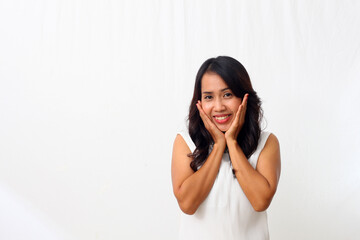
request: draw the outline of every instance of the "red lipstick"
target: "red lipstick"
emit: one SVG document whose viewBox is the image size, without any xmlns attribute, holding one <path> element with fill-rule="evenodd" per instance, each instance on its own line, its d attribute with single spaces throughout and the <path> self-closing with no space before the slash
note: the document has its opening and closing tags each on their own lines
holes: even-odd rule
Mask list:
<svg viewBox="0 0 360 240">
<path fill-rule="evenodd" d="M 213 117 L 216 122 L 220 124 L 224 124 L 224 123 L 228 122 L 231 116 L 231 114 L 222 114 L 220 115 L 216 115 Z"/>
</svg>

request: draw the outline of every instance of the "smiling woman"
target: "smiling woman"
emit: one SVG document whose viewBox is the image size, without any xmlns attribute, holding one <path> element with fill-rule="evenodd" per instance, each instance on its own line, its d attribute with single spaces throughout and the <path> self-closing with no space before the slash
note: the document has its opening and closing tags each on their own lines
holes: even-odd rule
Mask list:
<svg viewBox="0 0 360 240">
<path fill-rule="evenodd" d="M 202 95 L 201 99 L 202 107 L 207 116 L 211 116 L 215 124 L 222 132 L 226 132 L 229 128 L 231 123 L 241 103 L 241 98 L 237 97 L 233 94 L 231 90 L 224 81 L 218 74 L 211 72 L 203 74 L 201 87 L 202 91 Z"/>
<path fill-rule="evenodd" d="M 207 116 L 212 116 L 210 112 L 212 105 L 216 104 L 214 111 L 217 111 L 218 113 L 227 111 L 238 112 L 234 108 L 239 107 L 243 97 L 248 93 L 246 108 L 246 114 L 243 113 L 244 121 L 242 121 L 243 127 L 237 136 L 237 141 L 248 159 L 257 147 L 261 132 L 260 125 L 262 117 L 261 101 L 252 87 L 248 73 L 241 63 L 230 57 L 219 56 L 221 57 L 209 59 L 203 63 L 198 72 L 196 77 L 193 97 L 189 109 L 189 133 L 197 148 L 193 153 L 192 157 L 194 158 L 191 164 L 192 169 L 195 171 L 203 164 L 208 154 L 208 148 L 215 140 L 211 134 L 214 131 L 208 131 L 199 113 L 196 103 L 201 100 L 200 104 L 205 112 Z M 226 89 L 228 94 L 234 94 L 230 101 L 225 101 L 226 97 L 224 95 L 221 100 L 218 96 L 208 96 L 209 92 L 214 92 L 214 89 L 219 91 Z M 221 131 L 225 132 L 230 123 L 230 120 L 228 126 L 221 126 L 221 124 L 217 124 Z M 232 102 L 232 106 L 229 110 L 229 104 L 223 104 L 226 102 Z M 215 98 L 215 101 L 209 101 Z M 225 109 L 216 109 L 220 107 Z"/>
<path fill-rule="evenodd" d="M 260 130 L 260 124 L 262 113 L 260 100 L 252 87 L 249 76 L 242 64 L 230 57 L 220 56 L 220 57 L 208 59 L 200 68 L 196 77 L 194 94 L 189 110 L 189 124 L 188 131 L 180 131 L 175 140 L 173 148 L 172 167 L 172 175 L 173 191 L 182 213 L 179 239 L 269 239 L 266 210 L 270 204 L 276 190 L 280 174 L 280 153 L 279 144 L 274 134 Z"/>
</svg>

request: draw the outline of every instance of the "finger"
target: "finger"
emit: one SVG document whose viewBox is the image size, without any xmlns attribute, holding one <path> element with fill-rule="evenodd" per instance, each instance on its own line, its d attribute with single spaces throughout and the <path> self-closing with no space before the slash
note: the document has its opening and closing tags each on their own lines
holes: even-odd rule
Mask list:
<svg viewBox="0 0 360 240">
<path fill-rule="evenodd" d="M 236 129 L 236 125 L 237 127 L 239 123 L 240 122 L 242 109 L 242 105 L 240 104 L 238 109 L 235 115 L 235 117 L 231 125 L 232 127 L 233 125 Z"/>
<path fill-rule="evenodd" d="M 246 112 L 248 99 L 249 94 L 245 94 L 244 99 L 243 97 L 243 101 L 241 105 L 245 106 L 244 107 L 244 109 Z"/>
<path fill-rule="evenodd" d="M 198 110 L 201 117 L 203 117 L 203 112 L 200 104 L 198 100 L 198 102 L 196 104 Z"/>
<path fill-rule="evenodd" d="M 243 121 L 245 114 L 245 110 L 246 112 L 244 105 L 241 105 L 241 110 L 239 116 L 239 122 Z"/>
<path fill-rule="evenodd" d="M 243 108 L 242 104 L 240 104 L 238 110 L 236 114 L 235 120 L 239 120 L 240 116 L 241 116 L 242 108 Z"/>
<path fill-rule="evenodd" d="M 230 127 L 227 132 L 238 132 L 238 128 L 241 122 L 242 112 L 243 107 L 242 104 L 240 104 L 237 111 L 235 115 L 235 117 Z"/>
<path fill-rule="evenodd" d="M 209 118 L 202 108 L 201 104 L 202 103 L 198 101 L 198 103 L 196 104 L 200 114 L 201 119 L 202 117 L 203 122 L 208 124 L 212 124 L 211 120 Z"/>
<path fill-rule="evenodd" d="M 243 98 L 242 105 L 246 105 L 248 100 L 248 96 L 250 95 L 246 94 L 245 94 Z"/>
<path fill-rule="evenodd" d="M 202 107 L 202 104 L 200 100 L 199 99 L 197 106 L 198 104 L 198 108 L 201 115 L 200 115 L 204 123 L 206 128 L 209 129 L 213 128 L 213 129 L 215 128 L 219 130 L 218 128 L 212 120 L 211 117 L 208 116 L 205 112 Z"/>
<path fill-rule="evenodd" d="M 211 124 L 213 123 L 211 117 L 206 114 L 202 107 L 202 104 L 200 100 L 199 103 L 202 113 Z"/>
<path fill-rule="evenodd" d="M 198 103 L 196 104 L 198 108 L 200 115 L 202 115 L 202 117 L 206 117 L 204 116 L 206 115 L 203 109 L 202 108 L 201 102 L 198 100 Z"/>
<path fill-rule="evenodd" d="M 240 105 L 242 105 L 241 120 L 243 121 L 245 118 L 247 107 L 247 103 L 249 94 L 245 94 L 244 98 L 243 99 L 243 103 Z"/>
</svg>

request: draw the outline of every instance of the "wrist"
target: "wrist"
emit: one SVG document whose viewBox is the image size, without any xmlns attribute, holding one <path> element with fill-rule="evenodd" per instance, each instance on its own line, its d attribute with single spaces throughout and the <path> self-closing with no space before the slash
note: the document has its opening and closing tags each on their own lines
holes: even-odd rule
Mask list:
<svg viewBox="0 0 360 240">
<path fill-rule="evenodd" d="M 238 144 L 237 141 L 237 139 L 231 138 L 226 138 L 226 143 L 228 147 L 230 147 Z"/>
<path fill-rule="evenodd" d="M 224 148 L 225 150 L 226 144 L 227 144 L 225 139 L 223 140 L 219 140 L 215 142 L 214 143 L 214 147 L 217 146 L 215 147 Z"/>
</svg>

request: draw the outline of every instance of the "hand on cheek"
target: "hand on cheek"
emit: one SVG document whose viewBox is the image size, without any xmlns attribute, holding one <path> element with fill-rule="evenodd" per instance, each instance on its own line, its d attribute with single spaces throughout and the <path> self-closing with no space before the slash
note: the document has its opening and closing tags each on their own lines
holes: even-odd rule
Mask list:
<svg viewBox="0 0 360 240">
<path fill-rule="evenodd" d="M 244 124 L 245 120 L 246 110 L 247 106 L 248 94 L 245 94 L 243 100 L 239 106 L 238 110 L 236 113 L 235 117 L 232 122 L 230 128 L 226 131 L 225 135 L 226 141 L 232 140 L 236 140 L 238 135 L 242 128 Z"/>
<path fill-rule="evenodd" d="M 200 100 L 198 100 L 198 102 L 196 105 L 198 109 L 200 116 L 203 122 L 205 127 L 208 131 L 212 137 L 214 142 L 216 143 L 221 142 L 225 142 L 225 137 L 224 133 L 220 131 L 218 127 L 214 124 L 212 120 L 205 112 L 202 107 L 202 104 Z"/>
</svg>

